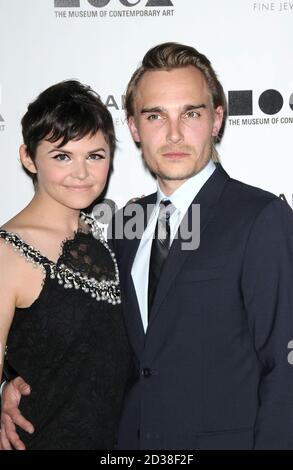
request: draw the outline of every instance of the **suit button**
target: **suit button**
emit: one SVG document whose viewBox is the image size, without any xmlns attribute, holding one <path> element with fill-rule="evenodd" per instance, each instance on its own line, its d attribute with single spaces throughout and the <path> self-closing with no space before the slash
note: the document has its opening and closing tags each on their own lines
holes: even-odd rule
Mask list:
<svg viewBox="0 0 293 470">
<path fill-rule="evenodd" d="M 141 372 L 141 375 L 146 378 L 150 377 L 152 374 L 152 372 L 150 368 L 143 368 Z"/>
</svg>

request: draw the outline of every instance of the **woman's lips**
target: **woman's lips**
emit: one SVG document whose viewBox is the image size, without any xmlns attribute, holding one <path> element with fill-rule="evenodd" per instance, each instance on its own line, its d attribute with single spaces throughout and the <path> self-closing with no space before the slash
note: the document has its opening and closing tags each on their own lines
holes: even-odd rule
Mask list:
<svg viewBox="0 0 293 470">
<path fill-rule="evenodd" d="M 69 190 L 76 192 L 81 192 L 88 191 L 90 188 L 90 186 L 67 186 L 66 188 Z"/>
</svg>

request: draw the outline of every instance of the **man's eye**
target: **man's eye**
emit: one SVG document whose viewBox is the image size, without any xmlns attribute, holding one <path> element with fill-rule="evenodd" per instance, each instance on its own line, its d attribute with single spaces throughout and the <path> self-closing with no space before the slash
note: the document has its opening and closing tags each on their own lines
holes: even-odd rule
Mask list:
<svg viewBox="0 0 293 470">
<path fill-rule="evenodd" d="M 198 112 L 194 111 L 189 111 L 185 113 L 186 117 L 191 118 L 196 118 L 200 116 L 200 114 Z"/>
<path fill-rule="evenodd" d="M 95 153 L 91 154 L 88 157 L 89 160 L 96 160 L 105 159 L 105 156 L 101 154 Z"/>
<path fill-rule="evenodd" d="M 158 120 L 162 117 L 158 114 L 153 114 L 149 115 L 147 119 L 151 121 L 154 120 Z"/>
<path fill-rule="evenodd" d="M 196 118 L 200 116 L 200 114 L 196 111 L 187 111 L 186 116 L 192 118 Z"/>
<path fill-rule="evenodd" d="M 56 155 L 52 158 L 58 161 L 65 161 L 69 160 L 69 158 L 67 154 L 60 154 Z"/>
</svg>

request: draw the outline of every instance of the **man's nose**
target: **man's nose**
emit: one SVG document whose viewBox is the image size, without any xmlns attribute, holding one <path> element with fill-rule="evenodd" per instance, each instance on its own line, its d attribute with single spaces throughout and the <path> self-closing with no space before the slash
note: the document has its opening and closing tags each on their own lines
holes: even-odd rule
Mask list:
<svg viewBox="0 0 293 470">
<path fill-rule="evenodd" d="M 180 120 L 177 118 L 173 118 L 175 119 L 170 119 L 168 123 L 168 127 L 167 140 L 172 143 L 176 143 L 175 144 L 180 142 L 184 139 L 182 131 L 181 124 Z"/>
</svg>

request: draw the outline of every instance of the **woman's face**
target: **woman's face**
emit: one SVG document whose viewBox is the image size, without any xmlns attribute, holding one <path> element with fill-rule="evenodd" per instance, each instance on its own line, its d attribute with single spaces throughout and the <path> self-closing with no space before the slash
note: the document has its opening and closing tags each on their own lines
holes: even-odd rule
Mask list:
<svg viewBox="0 0 293 470">
<path fill-rule="evenodd" d="M 34 162 L 30 161 L 29 166 L 22 160 L 25 166 L 33 173 L 37 173 L 37 194 L 50 198 L 63 205 L 69 208 L 76 209 L 81 209 L 88 206 L 100 195 L 104 188 L 106 183 L 110 165 L 110 150 L 102 132 L 98 131 L 94 136 L 89 135 L 77 140 L 71 140 L 66 145 L 59 147 L 62 140 L 52 143 L 44 139 L 38 145 Z"/>
</svg>

